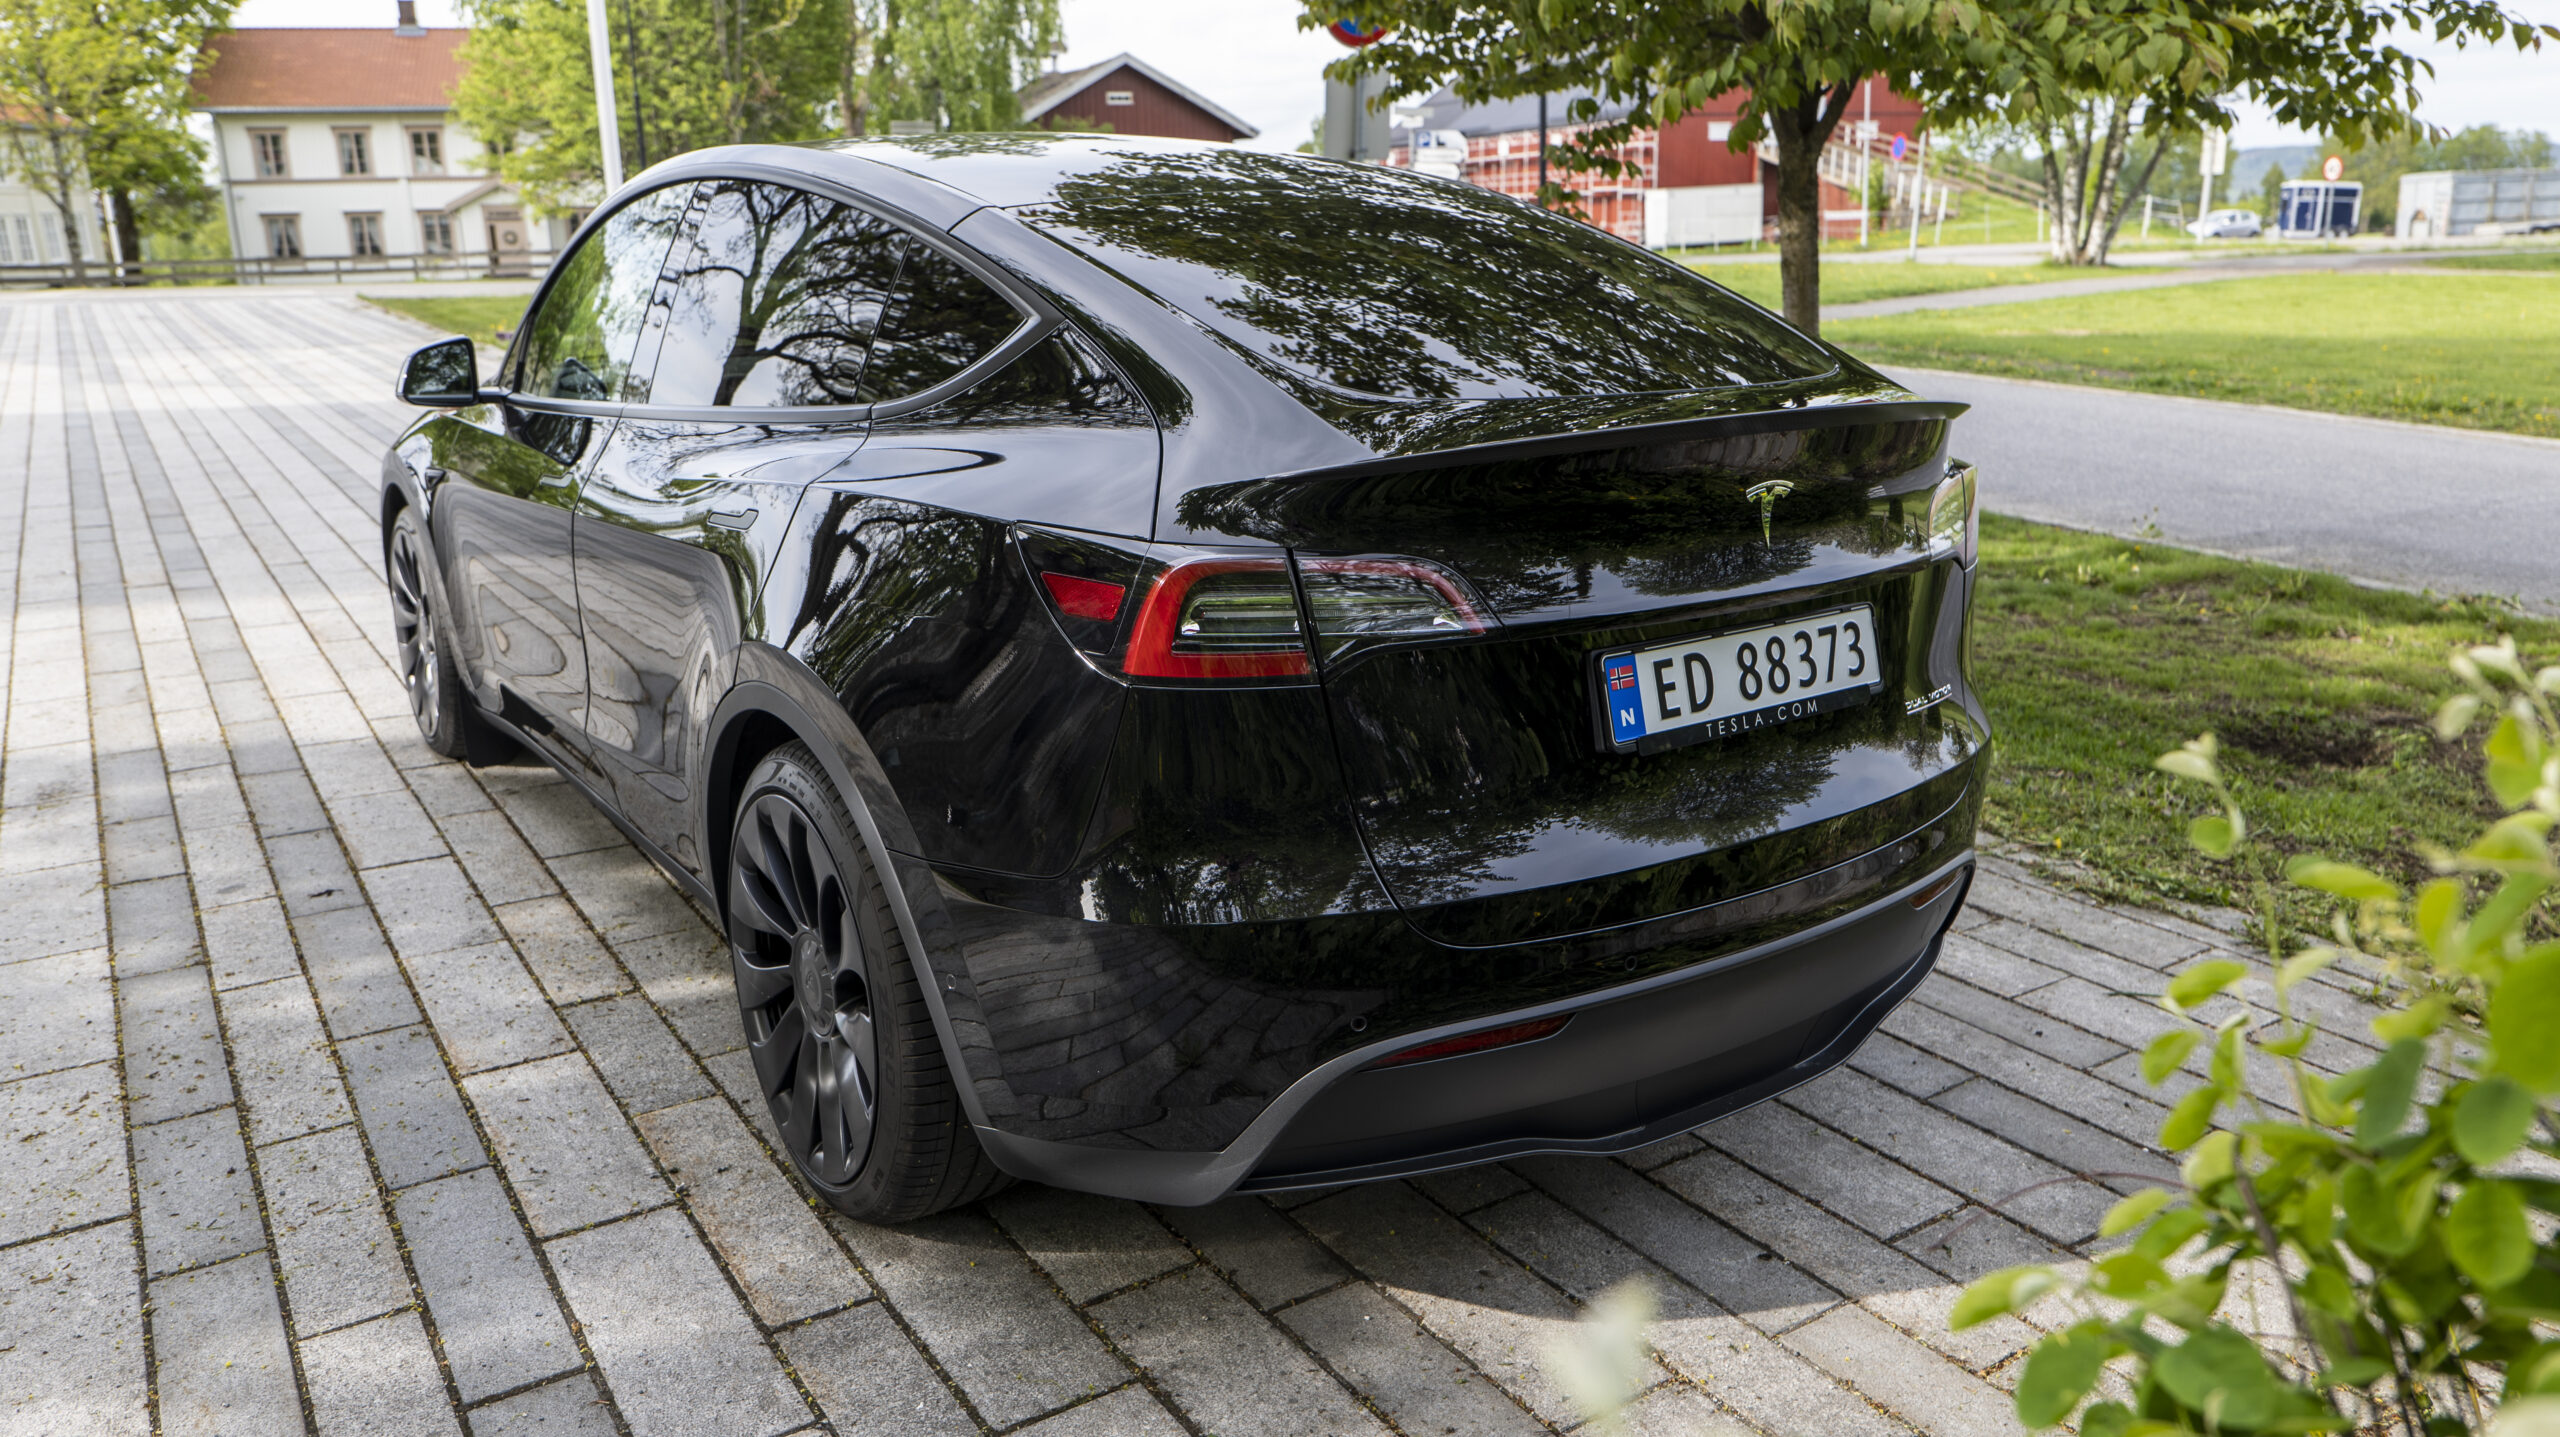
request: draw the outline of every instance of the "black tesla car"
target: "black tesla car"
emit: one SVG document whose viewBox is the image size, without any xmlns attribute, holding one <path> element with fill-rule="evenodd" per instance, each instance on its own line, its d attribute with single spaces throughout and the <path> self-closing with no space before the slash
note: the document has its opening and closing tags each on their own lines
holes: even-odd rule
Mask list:
<svg viewBox="0 0 2560 1437">
<path fill-rule="evenodd" d="M 1165 1203 L 1425 1171 L 1529 1152 L 1619 1152 L 1764 1099 L 1840 1063 L 1928 970 L 1969 877 L 1989 729 L 1965 672 L 1975 538 L 1975 476 L 1948 451 L 1956 405 L 1926 400 L 1677 265 L 1579 223 L 1468 185 L 1350 163 L 1118 137 L 1005 135 L 706 150 L 650 170 L 589 219 L 486 379 L 466 339 L 420 349 L 399 385 L 427 414 L 386 455 L 381 514 L 400 651 L 419 724 L 439 751 L 484 762 L 522 745 L 563 771 L 726 924 L 747 1044 L 792 1162 L 844 1211 L 893 1221 L 975 1198 L 1010 1176 Z"/>
</svg>

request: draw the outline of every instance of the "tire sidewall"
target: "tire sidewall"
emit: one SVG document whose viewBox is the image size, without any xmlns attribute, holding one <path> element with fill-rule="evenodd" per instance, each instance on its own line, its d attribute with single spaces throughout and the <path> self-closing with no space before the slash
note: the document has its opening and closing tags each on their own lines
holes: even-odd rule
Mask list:
<svg viewBox="0 0 2560 1437">
<path fill-rule="evenodd" d="M 459 673 L 454 661 L 453 633 L 448 620 L 449 600 L 438 558 L 415 505 L 403 505 L 395 518 L 385 554 L 387 584 L 393 581 L 390 571 L 401 535 L 406 532 L 419 559 L 421 592 L 427 607 L 426 624 L 431 629 L 435 647 L 436 707 L 432 726 L 420 718 L 421 735 L 431 749 L 450 758 L 465 756 L 464 710 L 468 698 L 461 690 Z"/>
</svg>

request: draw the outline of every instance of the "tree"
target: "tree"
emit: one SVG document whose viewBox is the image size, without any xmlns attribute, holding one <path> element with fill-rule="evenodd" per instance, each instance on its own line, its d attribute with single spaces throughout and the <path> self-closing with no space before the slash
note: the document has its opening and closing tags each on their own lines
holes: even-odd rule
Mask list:
<svg viewBox="0 0 2560 1437">
<path fill-rule="evenodd" d="M 2288 179 L 2280 164 L 2270 164 L 2261 181 L 2258 199 L 2258 204 L 2262 218 L 2272 227 L 2278 222 L 2282 188 Z"/>
<path fill-rule="evenodd" d="M 231 0 L 0 0 L 0 106 L 12 122 L 0 125 L 10 169 L 26 178 L 57 211 L 75 283 L 85 282 L 87 258 L 76 210 L 84 182 L 109 195 L 118 206 L 118 236 L 126 259 L 138 258 L 138 236 L 131 219 L 136 195 L 182 204 L 206 192 L 200 178 L 189 171 L 199 152 L 183 128 L 188 66 L 208 35 L 228 22 Z"/>
<path fill-rule="evenodd" d="M 880 61 L 873 70 L 872 106 L 886 118 L 932 121 L 941 129 L 1001 130 L 1021 127 L 1019 89 L 1037 75 L 1041 62 L 1062 36 L 1057 0 L 880 0 L 883 18 Z"/>
</svg>

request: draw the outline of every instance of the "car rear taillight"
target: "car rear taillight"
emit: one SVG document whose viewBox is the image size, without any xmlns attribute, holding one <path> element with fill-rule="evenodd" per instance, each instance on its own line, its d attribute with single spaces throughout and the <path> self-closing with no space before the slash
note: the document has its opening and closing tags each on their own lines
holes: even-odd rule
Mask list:
<svg viewBox="0 0 2560 1437">
<path fill-rule="evenodd" d="M 1299 557 L 1297 561 L 1309 612 L 1324 658 L 1330 663 L 1362 645 L 1482 634 L 1489 626 L 1481 605 L 1458 577 L 1434 563 L 1406 557 Z"/>
<path fill-rule="evenodd" d="M 1286 559 L 1278 554 L 1253 557 L 1191 557 L 1166 565 L 1149 583 L 1132 626 L 1120 670 L 1131 677 L 1205 679 L 1302 676 L 1312 671 L 1308 648 Z"/>
<path fill-rule="evenodd" d="M 1116 620 L 1126 592 L 1126 585 L 1044 570 L 1040 579 L 1062 613 L 1073 618 L 1107 622 Z"/>
<path fill-rule="evenodd" d="M 1544 1038 L 1562 1029 L 1572 1016 L 1565 1014 L 1481 1030 L 1414 1046 L 1388 1055 L 1365 1065 L 1367 1069 L 1375 1070 L 1522 1044 Z"/>
</svg>

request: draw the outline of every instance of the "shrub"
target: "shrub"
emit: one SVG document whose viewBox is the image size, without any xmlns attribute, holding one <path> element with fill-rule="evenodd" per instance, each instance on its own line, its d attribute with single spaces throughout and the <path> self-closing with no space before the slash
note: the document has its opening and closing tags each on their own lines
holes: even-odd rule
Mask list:
<svg viewBox="0 0 2560 1437">
<path fill-rule="evenodd" d="M 2016 1410 L 2030 1428 L 2077 1422 L 2087 1437 L 2143 1437 L 2173 1433 L 2306 1433 L 2382 1424 L 2416 1435 L 2500 1427 L 2560 1433 L 2560 1348 L 2535 1327 L 2560 1322 L 2560 1256 L 2551 1236 L 2560 1207 L 2560 1139 L 2551 1122 L 2560 1086 L 2560 941 L 2552 940 L 2553 826 L 2560 821 L 2560 666 L 2528 674 L 2511 640 L 2452 659 L 2464 689 L 2438 713 L 2437 734 L 2449 742 L 2488 720 L 2482 771 L 2500 816 L 2462 851 L 2423 854 L 2436 877 L 2412 891 L 2361 867 L 2306 856 L 2287 865 L 2287 878 L 2335 904 L 2328 941 L 2289 955 L 2278 945 L 2271 984 L 2229 958 L 2198 962 L 2173 977 L 2159 1001 L 2178 1021 L 2149 1044 L 2141 1066 L 2151 1084 L 2200 1067 L 2202 1083 L 2178 1099 L 2162 1126 L 2161 1147 L 2184 1155 L 2179 1186 L 2145 1188 L 2116 1203 L 2100 1231 L 2130 1240 L 2071 1278 L 2049 1267 L 2006 1268 L 1970 1285 L 1950 1315 L 1959 1328 L 2060 1295 L 2073 1319 L 2032 1348 L 2016 1386 Z M 2380 1054 L 2354 1070 L 2327 1077 L 2303 1061 L 2319 1029 L 2294 1001 L 2314 973 L 2345 961 L 2390 979 L 2393 1004 L 2370 1024 Z M 2249 841 L 2208 734 L 2157 760 L 2159 768 L 2208 789 L 2220 810 L 2191 824 L 2189 841 L 2220 858 Z M 2249 1333 L 2217 1315 L 2236 1267 L 2245 1263 L 2282 1284 L 2291 1332 Z M 2247 1079 L 2273 1065 L 2290 1106 L 2263 1102 Z M 2112 1367 L 2122 1389 L 2098 1391 Z"/>
</svg>

